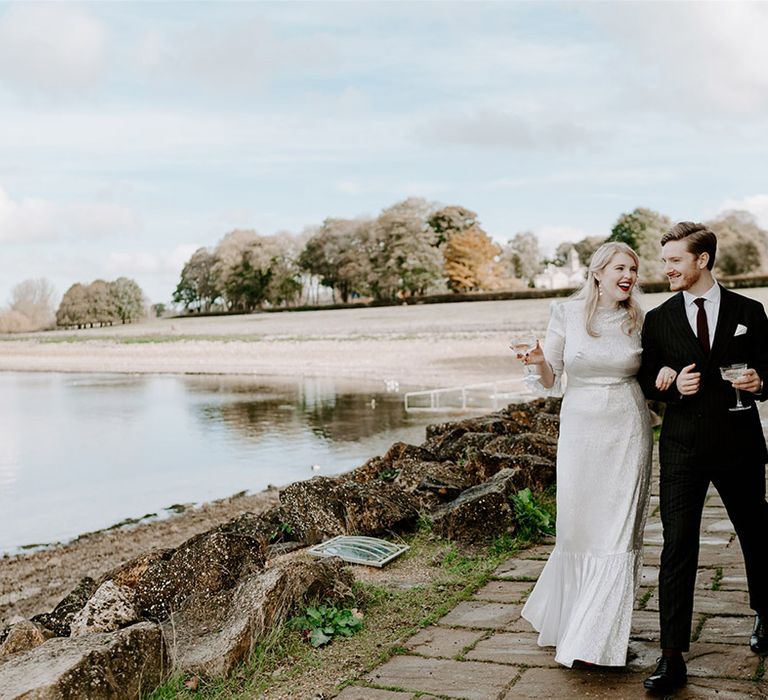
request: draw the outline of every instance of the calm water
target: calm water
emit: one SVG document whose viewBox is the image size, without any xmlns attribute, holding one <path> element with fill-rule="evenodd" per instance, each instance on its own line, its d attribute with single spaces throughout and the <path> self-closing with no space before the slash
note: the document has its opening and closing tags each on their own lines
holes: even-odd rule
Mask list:
<svg viewBox="0 0 768 700">
<path fill-rule="evenodd" d="M 369 392 L 346 391 L 344 386 L 329 380 L 303 379 L 292 383 L 272 384 L 246 377 L 212 377 L 95 375 L 0 372 L 0 552 L 12 551 L 27 544 L 65 541 L 85 532 L 150 513 L 164 514 L 172 504 L 204 502 L 245 490 L 256 492 L 269 484 L 282 485 L 318 474 L 331 475 L 347 470 L 384 451 L 396 440 L 419 443 L 424 440 L 424 425 L 440 418 L 404 414 L 401 395 L 376 384 Z"/>
</svg>

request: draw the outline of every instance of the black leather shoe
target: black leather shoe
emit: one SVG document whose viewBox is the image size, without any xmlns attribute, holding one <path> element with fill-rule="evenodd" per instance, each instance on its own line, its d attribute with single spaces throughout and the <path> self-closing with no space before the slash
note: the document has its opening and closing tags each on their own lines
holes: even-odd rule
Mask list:
<svg viewBox="0 0 768 700">
<path fill-rule="evenodd" d="M 674 656 L 662 656 L 654 673 L 644 680 L 644 686 L 647 690 L 664 693 L 672 691 L 685 685 L 687 681 L 687 671 L 685 663 L 681 655 Z"/>
<path fill-rule="evenodd" d="M 755 618 L 755 622 L 752 634 L 750 640 L 750 647 L 753 652 L 760 654 L 764 654 L 768 653 L 768 616 L 758 614 Z"/>
</svg>

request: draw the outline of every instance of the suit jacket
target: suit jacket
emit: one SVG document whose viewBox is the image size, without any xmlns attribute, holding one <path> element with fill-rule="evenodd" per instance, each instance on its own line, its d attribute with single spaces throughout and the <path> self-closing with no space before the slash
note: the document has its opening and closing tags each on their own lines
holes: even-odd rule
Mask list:
<svg viewBox="0 0 768 700">
<path fill-rule="evenodd" d="M 730 383 L 722 379 L 719 367 L 743 361 L 757 372 L 768 386 L 768 319 L 761 303 L 721 287 L 721 298 L 718 319 L 711 350 L 709 356 L 702 350 L 686 316 L 682 291 L 646 314 L 642 332 L 643 357 L 638 379 L 647 398 L 666 402 L 659 447 L 661 463 L 689 466 L 726 467 L 745 462 L 766 464 L 768 453 L 755 401 L 765 399 L 768 394 L 767 385 L 760 396 L 742 390 L 742 403 L 754 406 L 751 410 L 732 412 L 727 409 L 736 403 L 735 392 Z M 655 388 L 655 380 L 660 368 L 666 365 L 678 372 L 693 361 L 701 375 L 699 392 L 691 396 L 681 396 L 675 385 L 663 393 Z"/>
</svg>

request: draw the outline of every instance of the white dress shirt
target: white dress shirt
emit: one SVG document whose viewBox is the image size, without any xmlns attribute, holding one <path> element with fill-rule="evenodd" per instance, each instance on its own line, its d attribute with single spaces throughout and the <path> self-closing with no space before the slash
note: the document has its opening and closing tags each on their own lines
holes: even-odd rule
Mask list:
<svg viewBox="0 0 768 700">
<path fill-rule="evenodd" d="M 697 318 L 698 308 L 694 301 L 699 298 L 705 299 L 704 308 L 707 319 L 709 335 L 709 347 L 712 348 L 718 318 L 721 295 L 719 285 L 716 281 L 713 285 L 707 292 L 700 296 L 696 296 L 687 291 L 683 291 L 684 303 L 687 317 L 694 334 L 697 335 Z"/>
</svg>

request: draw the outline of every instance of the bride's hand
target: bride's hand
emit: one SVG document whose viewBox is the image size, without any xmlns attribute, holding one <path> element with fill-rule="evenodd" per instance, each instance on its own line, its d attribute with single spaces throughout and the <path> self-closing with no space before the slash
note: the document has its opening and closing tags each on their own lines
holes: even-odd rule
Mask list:
<svg viewBox="0 0 768 700">
<path fill-rule="evenodd" d="M 660 369 L 655 382 L 655 386 L 658 390 L 663 391 L 667 390 L 675 381 L 677 377 L 677 372 L 669 367 L 665 366 Z"/>
<path fill-rule="evenodd" d="M 527 352 L 523 355 L 518 357 L 527 365 L 538 365 L 543 364 L 546 360 L 542 348 L 538 339 L 537 338 L 535 347 Z"/>
</svg>

